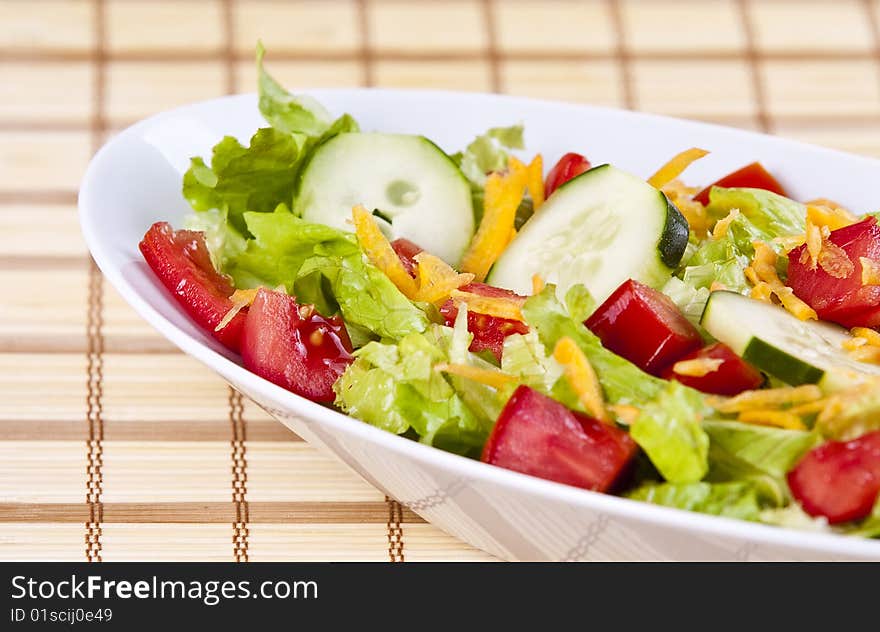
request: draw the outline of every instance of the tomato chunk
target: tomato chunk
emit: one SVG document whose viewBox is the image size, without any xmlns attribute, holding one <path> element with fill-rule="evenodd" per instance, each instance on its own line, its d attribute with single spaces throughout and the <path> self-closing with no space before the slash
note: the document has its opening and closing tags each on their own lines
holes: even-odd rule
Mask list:
<svg viewBox="0 0 880 632">
<path fill-rule="evenodd" d="M 846 442 L 832 441 L 815 448 L 806 454 L 788 475 L 788 483 L 793 495 L 807 513 L 813 516 L 823 516 L 832 524 L 864 518 L 871 513 L 880 492 L 880 431 L 876 431 Z"/>
<path fill-rule="evenodd" d="M 404 266 L 411 276 L 415 277 L 416 269 L 416 265 L 415 256 L 423 251 L 421 247 L 409 240 L 404 238 L 399 238 L 391 242 L 392 247 Z"/>
<path fill-rule="evenodd" d="M 731 348 L 722 343 L 714 343 L 684 356 L 663 371 L 662 378 L 674 380 L 705 393 L 727 396 L 734 396 L 744 391 L 758 388 L 764 383 L 764 377 L 757 369 L 737 355 Z M 702 375 L 688 375 L 676 373 L 675 364 L 687 361 L 708 361 L 707 364 L 717 364 L 717 367 Z"/>
<path fill-rule="evenodd" d="M 526 386 L 519 386 L 503 409 L 483 451 L 482 461 L 549 480 L 597 491 L 607 491 L 620 479 L 635 456 L 638 449 L 628 433 L 613 426 L 604 424 L 581 413 L 570 410 L 558 402 Z"/>
<path fill-rule="evenodd" d="M 694 199 L 705 205 L 709 204 L 710 192 L 713 186 L 728 188 L 738 187 L 743 188 L 754 188 L 767 190 L 784 196 L 788 196 L 781 184 L 758 162 L 754 162 L 723 177 L 697 194 Z"/>
<path fill-rule="evenodd" d="M 807 246 L 803 245 L 792 250 L 789 255 L 788 284 L 796 295 L 812 307 L 820 318 L 837 323 L 849 328 L 858 326 L 873 327 L 880 325 L 880 285 L 862 285 L 862 273 L 861 256 L 880 262 L 880 229 L 875 218 L 871 217 L 858 223 L 830 232 L 829 241 L 841 248 L 852 265 L 849 274 L 832 276 L 819 264 L 814 270 L 808 258 L 801 259 Z"/>
<path fill-rule="evenodd" d="M 622 284 L 585 322 L 586 327 L 599 337 L 605 347 L 632 362 L 648 373 L 659 376 L 664 369 L 687 354 L 700 348 L 704 344 L 701 335 L 667 296 L 637 281 L 630 279 Z"/>
<path fill-rule="evenodd" d="M 228 348 L 238 352 L 245 316 L 242 310 L 220 331 L 214 330 L 233 305 L 230 297 L 235 290 L 229 279 L 215 270 L 209 255 L 202 232 L 185 230 L 174 231 L 167 222 L 157 222 L 151 226 L 138 246 L 150 268 L 194 321 Z"/>
<path fill-rule="evenodd" d="M 312 305 L 298 305 L 294 298 L 284 293 L 260 288 L 248 312 L 242 336 L 242 356 L 245 367 L 267 380 L 314 401 L 327 403 L 334 401 L 333 384 L 352 361 L 352 346 L 344 325 L 339 317 L 326 318 L 317 313 Z"/>
<path fill-rule="evenodd" d="M 516 333 L 523 334 L 528 333 L 529 329 L 527 325 L 521 321 L 502 318 L 468 311 L 468 331 L 473 334 L 473 339 L 469 348 L 472 352 L 489 351 L 500 361 L 502 353 L 504 340 L 507 336 Z M 481 283 L 471 283 L 460 288 L 463 291 L 489 297 L 512 298 L 524 298 L 514 292 Z M 450 298 L 441 306 L 440 311 L 444 318 L 447 326 L 453 326 L 459 310 Z"/>
<path fill-rule="evenodd" d="M 545 197 L 549 197 L 558 187 L 579 175 L 589 170 L 591 167 L 589 160 L 581 154 L 572 152 L 564 154 L 553 168 L 548 173 L 545 183 Z"/>
</svg>

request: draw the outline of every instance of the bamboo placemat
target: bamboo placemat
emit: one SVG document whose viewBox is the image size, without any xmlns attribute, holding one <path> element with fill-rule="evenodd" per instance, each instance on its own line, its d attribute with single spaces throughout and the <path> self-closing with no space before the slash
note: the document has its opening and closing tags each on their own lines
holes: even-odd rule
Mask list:
<svg viewBox="0 0 880 632">
<path fill-rule="evenodd" d="M 867 0 L 642 0 L 455 1 L 347 0 L 0 0 L 0 288 L 0 543 L 1 559 L 106 560 L 140 559 L 257 560 L 483 560 L 491 558 L 444 534 L 382 495 L 331 458 L 317 452 L 152 331 L 108 287 L 88 257 L 77 226 L 75 206 L 78 183 L 90 154 L 117 130 L 148 114 L 193 100 L 254 89 L 253 46 L 259 36 L 270 52 L 272 70 L 286 85 L 433 87 L 513 93 L 640 109 L 763 130 L 866 154 L 880 156 L 880 2 Z"/>
</svg>

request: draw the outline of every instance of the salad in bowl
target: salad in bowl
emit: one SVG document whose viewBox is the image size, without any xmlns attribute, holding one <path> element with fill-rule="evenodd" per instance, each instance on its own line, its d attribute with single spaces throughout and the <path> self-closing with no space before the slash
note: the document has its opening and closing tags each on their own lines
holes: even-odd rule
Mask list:
<svg viewBox="0 0 880 632">
<path fill-rule="evenodd" d="M 139 245 L 148 266 L 195 323 L 240 357 L 243 367 L 283 388 L 351 415 L 351 424 L 366 423 L 428 445 L 518 472 L 585 489 L 707 514 L 871 537 L 880 536 L 880 233 L 876 216 L 823 199 L 796 201 L 758 161 L 704 186 L 690 186 L 680 178 L 707 151 L 686 148 L 643 180 L 576 146 L 546 169 L 543 155 L 526 155 L 522 125 L 492 128 L 451 156 L 423 136 L 364 131 L 349 114 L 336 118 L 310 97 L 291 94 L 265 72 L 259 50 L 259 109 L 268 123 L 244 145 L 230 135 L 217 143 L 209 160 L 193 157 L 181 187 L 193 210 L 183 227 L 157 221 Z"/>
</svg>

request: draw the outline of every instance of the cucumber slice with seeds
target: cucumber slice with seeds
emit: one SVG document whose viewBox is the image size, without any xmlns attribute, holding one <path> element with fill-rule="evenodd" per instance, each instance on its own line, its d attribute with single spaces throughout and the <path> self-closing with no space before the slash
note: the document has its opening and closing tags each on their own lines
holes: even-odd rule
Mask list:
<svg viewBox="0 0 880 632">
<path fill-rule="evenodd" d="M 716 291 L 711 294 L 701 318 L 701 325 L 714 337 L 729 346 L 739 355 L 762 370 L 791 385 L 818 384 L 825 390 L 833 390 L 852 381 L 854 374 L 880 375 L 880 366 L 857 361 L 848 355 L 842 344 L 851 337 L 847 330 L 830 323 L 818 321 L 802 321 L 781 307 L 727 291 Z"/>
<path fill-rule="evenodd" d="M 301 175 L 293 211 L 308 221 L 351 231 L 351 214 L 353 205 L 362 204 L 376 216 L 382 229 L 390 239 L 406 238 L 451 264 L 458 262 L 474 233 L 474 219 L 469 184 L 458 168 L 440 148 L 424 137 L 398 134 L 366 133 L 351 133 L 336 136 L 318 148 Z"/>
<path fill-rule="evenodd" d="M 680 212 L 662 193 L 639 178 L 607 164 L 592 169 L 564 184 L 547 201 L 526 223 L 493 267 L 487 282 L 524 294 L 531 294 L 532 276 L 537 273 L 544 281 L 557 284 L 561 296 L 573 284 L 583 283 L 598 302 L 602 302 L 623 282 L 631 278 L 656 288 L 664 284 L 680 261 L 688 241 L 688 224 Z"/>
</svg>

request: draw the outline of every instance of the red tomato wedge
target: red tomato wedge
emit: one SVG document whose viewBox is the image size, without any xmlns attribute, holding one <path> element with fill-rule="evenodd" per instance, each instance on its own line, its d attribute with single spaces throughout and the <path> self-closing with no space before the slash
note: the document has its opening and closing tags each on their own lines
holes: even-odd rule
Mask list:
<svg viewBox="0 0 880 632">
<path fill-rule="evenodd" d="M 589 170 L 591 167 L 589 160 L 581 154 L 571 152 L 562 156 L 553 168 L 548 173 L 545 183 L 545 197 L 549 197 L 555 190 L 565 183 L 577 176 Z"/>
<path fill-rule="evenodd" d="M 812 307 L 820 318 L 837 323 L 849 328 L 858 326 L 873 327 L 880 325 L 880 285 L 862 285 L 862 273 L 861 256 L 880 262 L 880 229 L 875 218 L 871 217 L 858 223 L 832 231 L 828 240 L 842 249 L 852 264 L 852 271 L 846 276 L 831 276 L 821 265 L 813 269 L 809 260 L 800 260 L 806 245 L 793 249 L 789 254 L 788 283 L 796 295 Z"/>
<path fill-rule="evenodd" d="M 870 514 L 880 493 L 880 431 L 876 431 L 846 442 L 831 441 L 809 451 L 788 475 L 788 483 L 793 495 L 807 513 L 813 516 L 823 516 L 832 524 L 861 519 Z"/>
<path fill-rule="evenodd" d="M 678 381 L 685 385 L 705 393 L 727 396 L 734 396 L 744 391 L 759 388 L 764 382 L 764 377 L 757 369 L 737 355 L 731 348 L 722 343 L 714 343 L 684 356 L 661 372 L 663 378 Z M 720 362 L 716 368 L 703 375 L 687 375 L 676 373 L 674 369 L 677 362 L 694 361 Z"/>
<path fill-rule="evenodd" d="M 607 491 L 620 479 L 635 456 L 638 449 L 628 433 L 613 426 L 604 424 L 581 413 L 570 410 L 558 402 L 526 386 L 519 386 L 501 413 L 481 455 L 484 462 L 549 480 L 597 491 Z"/>
<path fill-rule="evenodd" d="M 507 336 L 516 333 L 523 334 L 528 333 L 529 329 L 527 325 L 519 321 L 468 311 L 468 331 L 473 334 L 473 339 L 469 348 L 474 353 L 487 350 L 493 353 L 497 359 L 501 359 L 504 340 Z M 511 291 L 480 283 L 471 283 L 460 288 L 462 291 L 489 297 L 496 297 L 505 298 L 514 297 L 523 298 Z M 444 318 L 447 326 L 453 326 L 458 314 L 458 309 L 450 298 L 440 307 L 440 311 Z"/>
<path fill-rule="evenodd" d="M 705 205 L 709 205 L 709 195 L 713 186 L 728 188 L 754 188 L 767 190 L 787 197 L 786 192 L 780 183 L 758 162 L 754 162 L 723 177 L 697 194 L 694 199 Z"/>
<path fill-rule="evenodd" d="M 635 364 L 646 372 L 659 376 L 664 369 L 687 354 L 700 348 L 704 344 L 701 335 L 667 296 L 637 281 L 631 279 L 623 283 L 585 322 L 586 327 L 599 337 L 605 347 Z"/>
<path fill-rule="evenodd" d="M 295 393 L 317 402 L 329 403 L 334 400 L 333 384 L 352 361 L 352 346 L 344 325 L 339 317 L 326 318 L 317 313 L 311 305 L 298 305 L 294 298 L 284 293 L 260 288 L 247 314 L 241 345 L 244 366 L 258 375 Z"/>
<path fill-rule="evenodd" d="M 230 299 L 234 289 L 228 278 L 216 271 L 211 261 L 202 232 L 185 230 L 174 231 L 167 222 L 157 222 L 150 227 L 139 245 L 140 250 L 150 268 L 194 321 L 228 348 L 238 352 L 245 318 L 244 310 L 238 314 L 220 331 L 214 330 L 234 304 Z"/>
<path fill-rule="evenodd" d="M 399 238 L 391 242 L 392 247 L 404 266 L 411 276 L 415 277 L 415 272 L 416 265 L 415 256 L 423 251 L 421 247 L 409 240 L 404 238 Z"/>
</svg>

